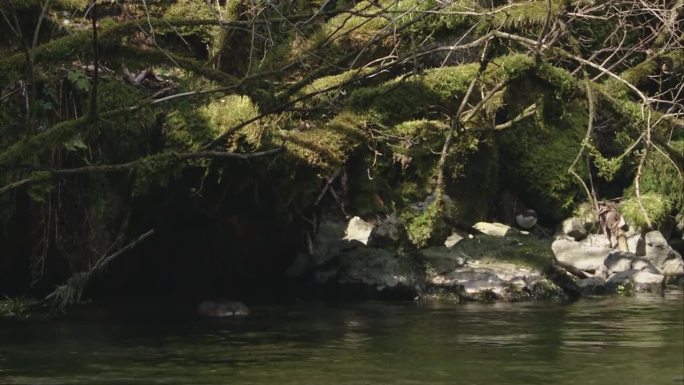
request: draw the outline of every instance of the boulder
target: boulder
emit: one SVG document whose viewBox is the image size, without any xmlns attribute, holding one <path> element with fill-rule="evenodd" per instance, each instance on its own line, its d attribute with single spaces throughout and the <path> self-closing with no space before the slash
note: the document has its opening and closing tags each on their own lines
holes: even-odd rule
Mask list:
<svg viewBox="0 0 684 385">
<path fill-rule="evenodd" d="M 608 238 L 605 234 L 594 234 L 592 233 L 580 241 L 583 245 L 594 247 L 605 248 L 611 248 L 610 242 Z"/>
<path fill-rule="evenodd" d="M 429 274 L 426 282 L 432 287 L 447 287 L 458 288 L 466 298 L 490 300 L 500 298 L 510 300 L 522 299 L 520 295 L 530 297 L 535 290 L 535 284 L 543 279 L 542 273 L 534 269 L 506 262 L 497 262 L 491 261 L 487 263 L 474 263 L 466 264 L 443 274 Z M 562 291 L 558 290 L 560 292 L 559 296 L 562 296 Z"/>
<path fill-rule="evenodd" d="M 633 253 L 616 251 L 609 254 L 604 261 L 608 274 L 609 274 L 631 270 L 644 271 L 656 274 L 661 274 L 661 272 L 651 261 L 644 257 L 637 256 Z"/>
<path fill-rule="evenodd" d="M 584 279 L 578 280 L 578 285 L 582 293 L 586 295 L 591 295 L 604 294 L 606 291 L 606 282 L 604 278 L 596 276 L 590 277 Z"/>
<path fill-rule="evenodd" d="M 626 235 L 626 239 L 629 252 L 631 252 L 638 256 L 642 256 L 645 255 L 645 244 L 641 232 L 637 231 L 629 231 Z M 604 248 L 612 248 L 608 237 L 604 234 L 588 234 L 585 238 L 579 241 L 581 243 L 588 246 Z"/>
<path fill-rule="evenodd" d="M 621 272 L 633 269 L 632 268 L 632 262 L 634 255 L 630 253 L 620 252 L 611 252 L 604 260 L 604 264 L 607 268 L 609 274 L 617 272 Z"/>
<path fill-rule="evenodd" d="M 355 216 L 349 220 L 345 233 L 344 239 L 349 241 L 354 240 L 361 242 L 365 245 L 367 244 L 374 227 L 371 223 L 365 221 L 359 217 Z"/>
<path fill-rule="evenodd" d="M 561 228 L 563 233 L 571 237 L 577 241 L 584 239 L 588 234 L 583 222 L 580 218 L 574 217 L 567 219 L 563 221 Z"/>
<path fill-rule="evenodd" d="M 383 249 L 373 248 L 360 245 L 355 248 L 347 250 L 337 257 L 334 263 L 318 270 L 315 274 L 316 281 L 322 284 L 331 283 L 342 285 L 361 285 L 377 291 L 381 291 L 394 289 L 400 291 L 413 290 L 420 273 L 416 267 L 410 263 L 409 257 L 395 254 Z"/>
<path fill-rule="evenodd" d="M 666 275 L 674 277 L 684 276 L 684 262 L 681 255 L 676 251 L 670 247 L 663 235 L 658 231 L 651 231 L 645 234 L 645 257 L 661 270 Z"/>
<path fill-rule="evenodd" d="M 326 262 L 331 258 L 350 246 L 350 242 L 344 239 L 347 224 L 342 220 L 326 218 L 320 222 L 317 228 L 317 232 L 313 240 L 312 260 L 314 265 L 320 265 Z"/>
<path fill-rule="evenodd" d="M 624 290 L 629 291 L 631 290 L 639 292 L 662 292 L 665 281 L 665 276 L 660 274 L 651 273 L 651 272 L 631 269 L 611 275 L 606 282 L 606 285 L 608 289 L 614 292 L 618 292 Z"/>
<path fill-rule="evenodd" d="M 645 271 L 656 274 L 661 274 L 661 272 L 652 262 L 647 259 L 642 257 L 643 258 L 635 258 L 632 262 L 631 268 L 635 270 Z"/>
<path fill-rule="evenodd" d="M 391 214 L 386 217 L 379 220 L 373 229 L 368 240 L 367 245 L 374 247 L 387 247 L 396 248 L 402 240 L 404 236 L 404 224 L 395 214 Z"/>
<path fill-rule="evenodd" d="M 432 284 L 438 286 L 458 286 L 462 287 L 466 294 L 474 296 L 486 291 L 490 291 L 501 296 L 508 281 L 501 278 L 498 274 L 504 272 L 497 266 L 483 268 L 473 267 L 462 267 L 445 274 L 432 277 L 429 281 Z M 521 282 L 524 287 L 524 280 L 520 277 Z"/>
<path fill-rule="evenodd" d="M 627 244 L 629 251 L 633 253 L 637 256 L 645 256 L 645 240 L 643 235 L 641 231 L 629 231 L 626 235 Z"/>
<path fill-rule="evenodd" d="M 437 275 L 447 273 L 465 265 L 467 261 L 467 255 L 464 253 L 454 252 L 445 247 L 431 247 L 426 249 L 421 250 L 420 253 L 424 262 L 428 274 Z"/>
<path fill-rule="evenodd" d="M 593 272 L 601 269 L 607 256 L 613 251 L 613 249 L 600 247 L 593 247 L 572 240 L 564 239 L 558 239 L 552 243 L 552 249 L 555 256 L 559 263 L 563 265 L 568 265 L 575 269 Z"/>
<path fill-rule="evenodd" d="M 441 247 L 434 247 L 418 251 L 425 266 L 425 282 L 427 297 L 436 293 L 445 293 L 462 298 L 488 301 L 496 299 L 515 300 L 551 297 L 555 298 L 564 297 L 565 293 L 553 280 L 549 280 L 545 271 L 551 267 L 553 258 L 547 244 L 535 238 L 519 235 L 511 238 L 485 235 L 478 235 L 472 238 L 463 239 L 451 248 Z"/>
<path fill-rule="evenodd" d="M 350 226 L 345 220 L 334 218 L 324 218 L 318 225 L 317 232 L 311 242 L 309 253 L 298 253 L 292 265 L 287 269 L 286 273 L 293 278 L 299 277 L 311 271 L 317 267 L 325 264 L 333 258 L 342 254 L 347 251 L 363 244 L 355 239 L 351 240 L 344 239 Z"/>
</svg>

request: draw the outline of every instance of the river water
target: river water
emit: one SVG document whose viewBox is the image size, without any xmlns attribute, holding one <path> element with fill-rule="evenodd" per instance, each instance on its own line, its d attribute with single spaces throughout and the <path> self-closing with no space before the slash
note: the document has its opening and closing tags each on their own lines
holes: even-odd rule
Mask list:
<svg viewBox="0 0 684 385">
<path fill-rule="evenodd" d="M 669 290 L 665 296 L 645 295 L 588 299 L 566 304 L 546 303 L 423 305 L 409 302 L 302 303 L 287 306 L 255 307 L 252 315 L 243 319 L 204 319 L 180 317 L 95 317 L 66 320 L 0 321 L 0 384 L 440 384 L 608 384 L 684 385 L 684 298 L 681 290 Z"/>
</svg>

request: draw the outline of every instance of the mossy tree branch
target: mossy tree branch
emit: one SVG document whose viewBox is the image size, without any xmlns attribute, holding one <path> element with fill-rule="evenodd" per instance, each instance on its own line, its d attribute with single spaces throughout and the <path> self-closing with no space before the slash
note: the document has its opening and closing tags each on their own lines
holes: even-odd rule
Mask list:
<svg viewBox="0 0 684 385">
<path fill-rule="evenodd" d="M 250 153 L 242 153 L 211 151 L 204 151 L 181 153 L 165 153 L 153 155 L 122 164 L 96 165 L 67 169 L 37 171 L 34 175 L 14 182 L 0 188 L 0 194 L 14 190 L 36 182 L 44 182 L 47 178 L 52 179 L 86 174 L 107 173 L 113 173 L 131 170 L 146 162 L 155 162 L 156 160 L 169 158 L 179 162 L 195 159 L 229 159 L 248 160 L 278 154 L 284 152 L 284 148 L 277 148 L 268 150 Z"/>
</svg>

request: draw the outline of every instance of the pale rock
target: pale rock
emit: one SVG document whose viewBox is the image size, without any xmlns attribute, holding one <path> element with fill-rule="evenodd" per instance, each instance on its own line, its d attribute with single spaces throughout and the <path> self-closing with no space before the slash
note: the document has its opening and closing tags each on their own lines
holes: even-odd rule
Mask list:
<svg viewBox="0 0 684 385">
<path fill-rule="evenodd" d="M 629 253 L 619 252 L 612 252 L 604 259 L 604 264 L 607 268 L 609 273 L 621 272 L 631 270 L 632 268 L 632 260 L 633 254 Z"/>
<path fill-rule="evenodd" d="M 627 288 L 631 287 L 634 290 L 640 292 L 646 291 L 655 292 L 661 292 L 665 281 L 665 276 L 660 274 L 651 273 L 650 271 L 630 270 L 616 273 L 609 277 L 606 283 L 607 287 L 614 291 L 618 290 L 620 286 Z"/>
<path fill-rule="evenodd" d="M 588 233 L 581 219 L 576 217 L 572 217 L 567 219 L 563 221 L 562 226 L 562 232 L 567 235 L 578 241 L 584 239 L 588 234 Z"/>
<path fill-rule="evenodd" d="M 645 257 L 649 260 L 663 272 L 663 274 L 670 276 L 680 276 L 684 275 L 684 262 L 681 255 L 676 251 L 670 247 L 663 235 L 658 231 L 650 231 L 645 236 Z"/>
<path fill-rule="evenodd" d="M 356 215 L 355 217 L 351 218 L 346 229 L 344 239 L 349 241 L 354 240 L 358 241 L 366 245 L 370 236 L 374 226 L 370 223 L 365 221 Z"/>
<path fill-rule="evenodd" d="M 494 223 L 484 222 L 478 222 L 472 227 L 475 229 L 483 233 L 491 236 L 500 237 L 504 237 L 508 235 L 519 234 L 520 232 L 516 229 L 504 224 L 495 222 Z"/>
<path fill-rule="evenodd" d="M 626 234 L 626 238 L 629 251 L 633 253 L 637 256 L 645 256 L 645 242 L 644 237 L 640 231 L 631 231 Z"/>
<path fill-rule="evenodd" d="M 587 271 L 596 271 L 600 269 L 604 266 L 604 260 L 613 250 L 609 248 L 594 247 L 570 240 L 564 239 L 558 239 L 552 243 L 552 250 L 557 260 L 562 264 L 569 265 L 577 269 Z"/>
<path fill-rule="evenodd" d="M 455 231 L 445 240 L 444 245 L 445 247 L 450 248 L 465 238 L 465 237 L 458 232 Z"/>
<path fill-rule="evenodd" d="M 581 240 L 580 243 L 587 246 L 605 248 L 611 248 L 610 242 L 605 234 L 588 234 L 587 237 Z"/>
</svg>

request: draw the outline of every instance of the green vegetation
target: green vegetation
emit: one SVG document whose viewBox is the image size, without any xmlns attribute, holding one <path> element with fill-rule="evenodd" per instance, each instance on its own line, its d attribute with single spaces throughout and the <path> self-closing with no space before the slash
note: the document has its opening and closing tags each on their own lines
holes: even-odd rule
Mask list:
<svg viewBox="0 0 684 385">
<path fill-rule="evenodd" d="M 301 1 L 281 2 L 168 0 L 151 2 L 64 0 L 48 2 L 0 1 L 0 33 L 9 38 L 0 42 L 0 244 L 7 245 L 7 271 L 0 271 L 0 293 L 34 291 L 42 295 L 71 278 L 55 302 L 74 303 L 89 292 L 78 278 L 100 258 L 113 254 L 150 229 L 161 229 L 150 242 L 170 255 L 169 261 L 145 261 L 143 248 L 136 260 L 111 269 L 120 282 L 92 283 L 117 288 L 161 268 L 198 277 L 209 271 L 221 278 L 198 280 L 207 285 L 242 285 L 257 275 L 253 270 L 267 265 L 278 278 L 295 252 L 315 252 L 313 242 L 321 219 L 329 215 L 360 216 L 373 222 L 391 213 L 402 220 L 405 237 L 396 247 L 409 250 L 439 243 L 456 227 L 468 227 L 481 220 L 505 220 L 503 212 L 524 206 L 536 209 L 544 226 L 553 226 L 593 194 L 600 199 L 626 197 L 621 209 L 631 222 L 643 226 L 646 220 L 635 196 L 637 174 L 644 207 L 655 227 L 684 210 L 681 85 L 684 81 L 684 49 L 671 17 L 671 1 L 642 10 L 643 4 L 571 1 Z M 482 244 L 500 251 L 502 258 L 548 268 L 536 245 L 500 245 L 481 238 Z M 511 207 L 500 207 L 503 195 L 510 196 Z"/>
<path fill-rule="evenodd" d="M 0 300 L 0 318 L 6 317 L 9 318 L 19 318 L 17 319 L 28 318 L 30 315 L 30 307 L 38 303 L 34 300 L 21 297 L 14 297 L 12 298 L 5 296 L 3 300 Z"/>
<path fill-rule="evenodd" d="M 641 201 L 645 210 L 647 215 L 654 227 L 658 228 L 664 221 L 671 211 L 672 202 L 657 193 L 650 192 L 641 195 Z M 633 197 L 628 199 L 621 204 L 620 209 L 626 220 L 635 227 L 648 228 L 648 225 L 642 209 L 637 198 Z"/>
</svg>

